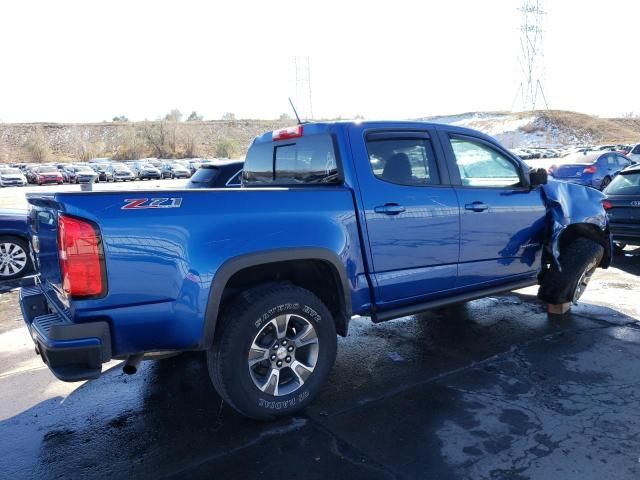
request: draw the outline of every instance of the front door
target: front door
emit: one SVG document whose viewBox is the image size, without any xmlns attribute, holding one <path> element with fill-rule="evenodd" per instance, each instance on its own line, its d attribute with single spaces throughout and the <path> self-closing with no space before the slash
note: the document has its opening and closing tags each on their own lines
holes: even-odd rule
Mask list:
<svg viewBox="0 0 640 480">
<path fill-rule="evenodd" d="M 469 136 L 443 134 L 441 138 L 450 161 L 452 180 L 459 199 L 461 211 L 460 224 L 461 230 L 460 254 L 457 287 L 497 284 L 516 279 L 521 276 L 534 276 L 539 269 L 542 250 L 546 211 L 539 187 L 530 189 L 520 163 L 491 143 L 482 139 Z"/>
<path fill-rule="evenodd" d="M 366 131 L 355 125 L 350 131 L 360 186 L 361 199 L 363 204 L 372 262 L 371 268 L 377 292 L 376 303 L 381 307 L 390 307 L 408 300 L 414 301 L 454 288 L 456 279 L 459 243 L 459 208 L 456 195 L 437 161 L 431 132 L 427 129 L 400 131 Z"/>
</svg>

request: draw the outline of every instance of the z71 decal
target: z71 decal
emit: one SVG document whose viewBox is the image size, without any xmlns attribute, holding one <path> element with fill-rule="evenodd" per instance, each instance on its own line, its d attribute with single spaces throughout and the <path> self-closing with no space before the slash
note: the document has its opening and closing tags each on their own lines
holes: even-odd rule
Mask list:
<svg viewBox="0 0 640 480">
<path fill-rule="evenodd" d="M 145 209 L 168 208 L 180 208 L 182 200 L 182 198 L 152 198 L 124 199 L 125 205 L 120 208 L 122 209 Z"/>
</svg>

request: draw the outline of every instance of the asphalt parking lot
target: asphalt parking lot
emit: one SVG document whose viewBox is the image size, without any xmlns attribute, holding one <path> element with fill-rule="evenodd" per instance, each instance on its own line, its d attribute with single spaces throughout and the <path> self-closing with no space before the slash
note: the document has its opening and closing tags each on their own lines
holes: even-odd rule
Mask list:
<svg viewBox="0 0 640 480">
<path fill-rule="evenodd" d="M 640 472 L 640 389 L 640 309 L 640 249 L 627 249 L 609 270 L 598 270 L 580 305 L 564 318 L 549 319 L 534 287 L 452 308 L 375 325 L 365 318 L 353 320 L 349 337 L 338 339 L 339 356 L 324 392 L 303 414 L 267 424 L 244 419 L 220 400 L 210 383 L 202 354 L 190 353 L 157 362 L 144 362 L 137 376 L 123 375 L 120 362 L 110 362 L 99 380 L 73 384 L 56 381 L 36 354 L 19 312 L 16 283 L 0 283 L 0 471 L 3 478 L 296 478 L 466 478 L 470 479 L 579 478 L 639 478 Z M 48 191 L 60 186 L 0 190 L 0 206 L 22 207 L 24 191 Z M 127 183 L 126 188 L 181 187 L 181 181 Z M 95 189 L 123 187 L 100 184 Z"/>
<path fill-rule="evenodd" d="M 0 296 L 0 441 L 0 469 L 4 478 L 292 478 L 462 478 L 477 479 L 564 478 L 637 478 L 640 474 L 640 356 L 639 249 L 616 257 L 616 267 L 598 271 L 580 305 L 563 319 L 549 319 L 533 288 L 472 302 L 459 307 L 374 325 L 367 319 L 354 320 L 349 337 L 339 340 L 339 355 L 323 395 L 301 415 L 267 424 L 244 419 L 223 403 L 210 385 L 202 354 L 192 353 L 155 362 L 144 362 L 137 376 L 125 376 L 118 361 L 110 363 L 101 379 L 73 385 L 57 381 L 36 356 L 18 311 L 16 284 L 3 284 Z"/>
</svg>

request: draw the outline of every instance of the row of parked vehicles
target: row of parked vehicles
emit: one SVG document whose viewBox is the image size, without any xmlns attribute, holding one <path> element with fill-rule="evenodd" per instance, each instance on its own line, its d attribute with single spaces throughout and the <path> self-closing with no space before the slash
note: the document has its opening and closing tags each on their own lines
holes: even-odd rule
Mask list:
<svg viewBox="0 0 640 480">
<path fill-rule="evenodd" d="M 73 183 L 121 182 L 139 180 L 162 179 L 189 179 L 202 165 L 217 164 L 216 160 L 191 159 L 187 160 L 166 160 L 151 158 L 128 161 L 112 161 L 107 158 L 97 158 L 88 162 L 39 164 L 17 163 L 0 168 L 0 186 L 4 187 L 15 186 Z"/>
<path fill-rule="evenodd" d="M 627 156 L 631 159 L 640 162 L 640 144 L 606 144 L 602 145 L 590 145 L 568 146 L 555 148 L 539 147 L 526 147 L 513 149 L 510 151 L 523 160 L 561 158 L 573 155 L 577 153 L 581 153 L 598 151 L 603 152 L 615 152 Z"/>
</svg>

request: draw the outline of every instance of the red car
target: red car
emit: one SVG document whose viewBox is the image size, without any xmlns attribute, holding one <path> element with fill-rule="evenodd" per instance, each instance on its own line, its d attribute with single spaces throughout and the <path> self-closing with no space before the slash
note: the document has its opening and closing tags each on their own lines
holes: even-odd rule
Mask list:
<svg viewBox="0 0 640 480">
<path fill-rule="evenodd" d="M 59 170 L 54 166 L 41 166 L 43 167 L 38 167 L 35 171 L 34 179 L 36 184 L 40 185 L 52 183 L 63 184 L 63 176 Z"/>
</svg>

